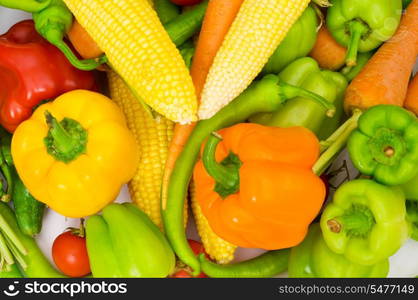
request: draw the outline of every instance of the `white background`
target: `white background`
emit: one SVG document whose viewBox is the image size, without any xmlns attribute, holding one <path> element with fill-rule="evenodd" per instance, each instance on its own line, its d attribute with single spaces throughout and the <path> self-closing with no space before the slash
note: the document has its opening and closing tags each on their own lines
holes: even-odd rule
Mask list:
<svg viewBox="0 0 418 300">
<path fill-rule="evenodd" d="M 390 258 L 390 270 L 389 277 L 413 277 L 418 275 L 418 242 L 409 239 L 405 244 L 395 255 Z M 79 219 L 74 219 L 66 218 L 48 209 L 45 214 L 43 226 L 41 234 L 37 237 L 40 247 L 51 261 L 51 248 L 54 238 L 61 233 L 68 227 L 75 227 L 79 225 Z M 30 18 L 30 15 L 22 12 L 3 8 L 0 7 L 0 34 L 6 31 L 11 26 L 21 20 Z M 237 249 L 236 261 L 247 259 L 263 252 L 257 249 Z M 130 201 L 126 186 L 121 191 L 117 201 L 122 202 Z M 198 239 L 193 225 L 188 227 L 188 236 L 192 238 Z M 415 69 L 418 70 L 418 62 Z"/>
</svg>

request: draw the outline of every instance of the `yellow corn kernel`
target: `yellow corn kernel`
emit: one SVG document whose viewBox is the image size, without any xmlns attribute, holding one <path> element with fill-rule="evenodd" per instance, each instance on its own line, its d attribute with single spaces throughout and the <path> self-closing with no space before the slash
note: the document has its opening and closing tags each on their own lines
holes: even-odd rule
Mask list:
<svg viewBox="0 0 418 300">
<path fill-rule="evenodd" d="M 195 196 L 195 187 L 193 182 L 191 182 L 190 189 L 191 205 L 197 229 L 203 245 L 206 251 L 211 258 L 220 264 L 225 264 L 231 262 L 234 258 L 234 254 L 237 247 L 234 245 L 224 240 L 215 234 L 211 228 L 206 218 L 203 214 L 200 206 Z"/>
<path fill-rule="evenodd" d="M 109 64 L 126 82 L 140 99 L 144 100 L 152 109 L 173 121 L 181 123 L 189 123 L 196 120 L 197 104 L 194 88 L 189 72 L 178 50 L 171 40 L 160 21 L 155 11 L 147 0 L 63 0 L 81 25 L 90 35 L 104 52 L 109 60 Z"/>
<path fill-rule="evenodd" d="M 222 108 L 244 91 L 261 70 L 287 33 L 309 4 L 310 0 L 244 0 L 242 5 L 217 54 L 211 67 L 202 92 L 201 102 L 198 113 L 200 119 L 210 118 Z"/>
<path fill-rule="evenodd" d="M 118 74 L 113 71 L 109 71 L 108 75 L 111 98 L 116 102 L 125 114 L 128 126 L 134 135 L 140 150 L 140 161 L 135 175 L 128 185 L 131 199 L 141 210 L 145 212 L 158 227 L 162 230 L 161 203 L 160 196 L 163 172 L 168 153 L 168 148 L 173 134 L 174 124 L 173 122 L 159 115 L 154 119 L 137 100 L 131 92 L 129 88 Z M 185 225 L 187 222 L 187 207 L 185 207 Z"/>
</svg>

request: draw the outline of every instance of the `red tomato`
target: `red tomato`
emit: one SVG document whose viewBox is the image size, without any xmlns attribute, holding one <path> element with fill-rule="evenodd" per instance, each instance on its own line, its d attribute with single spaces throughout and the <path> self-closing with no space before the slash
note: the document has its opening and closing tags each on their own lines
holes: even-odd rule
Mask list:
<svg viewBox="0 0 418 300">
<path fill-rule="evenodd" d="M 185 6 L 190 5 L 194 5 L 199 3 L 203 1 L 201 0 L 169 0 L 173 3 L 177 5 Z"/>
<path fill-rule="evenodd" d="M 206 253 L 202 244 L 194 240 L 188 239 L 188 242 L 194 253 L 197 255 L 204 253 L 207 258 L 209 258 L 208 254 Z M 184 268 L 179 268 L 179 270 L 169 277 L 176 278 L 191 278 L 193 277 L 190 272 L 190 268 L 186 267 L 182 267 Z M 194 278 L 207 278 L 208 276 L 202 272 L 197 276 Z"/>
<path fill-rule="evenodd" d="M 52 248 L 52 255 L 53 259 L 59 270 L 68 276 L 73 277 L 81 277 L 86 275 L 91 272 L 87 251 L 85 238 L 72 233 L 71 231 L 66 231 L 58 236 L 54 241 Z"/>
</svg>

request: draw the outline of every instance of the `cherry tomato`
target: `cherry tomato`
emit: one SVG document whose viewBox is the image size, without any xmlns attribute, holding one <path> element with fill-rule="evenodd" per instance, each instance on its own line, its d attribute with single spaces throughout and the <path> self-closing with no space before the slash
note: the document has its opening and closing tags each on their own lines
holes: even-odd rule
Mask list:
<svg viewBox="0 0 418 300">
<path fill-rule="evenodd" d="M 194 5 L 199 3 L 203 1 L 201 0 L 169 0 L 173 3 L 177 5 L 183 6 Z"/>
<path fill-rule="evenodd" d="M 191 271 L 187 266 L 182 265 L 182 263 L 179 264 L 181 265 L 177 267 L 178 271 L 177 271 L 172 275 L 169 277 L 176 278 L 192 278 Z M 202 244 L 194 240 L 188 239 L 188 242 L 194 253 L 197 255 L 204 253 L 207 258 L 209 258 L 208 254 L 206 253 Z M 195 278 L 207 278 L 208 276 L 202 272 Z"/>
<path fill-rule="evenodd" d="M 58 236 L 54 241 L 52 248 L 52 255 L 53 259 L 59 270 L 68 276 L 73 277 L 81 277 L 91 273 L 90 266 L 87 251 L 85 238 L 77 235 L 70 231 L 66 231 Z"/>
</svg>

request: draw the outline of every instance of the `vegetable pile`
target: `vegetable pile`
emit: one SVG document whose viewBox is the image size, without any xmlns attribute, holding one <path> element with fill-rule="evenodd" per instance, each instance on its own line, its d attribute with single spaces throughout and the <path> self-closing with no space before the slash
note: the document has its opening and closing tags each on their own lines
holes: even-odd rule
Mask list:
<svg viewBox="0 0 418 300">
<path fill-rule="evenodd" d="M 341 0 L 321 1 L 299 0 L 108 0 L 0 0 L 0 6 L 31 12 L 33 19 L 15 23 L 0 39 L 0 173 L 0 277 L 158 277 L 162 278 L 219 277 L 274 277 L 287 270 L 288 277 L 388 277 L 390 259 L 409 239 L 418 240 L 418 76 L 412 73 L 418 54 L 418 0 Z M 50 209 L 66 217 L 80 219 L 80 228 L 69 228 L 55 238 L 51 251 L 54 267 L 37 245 L 36 237 L 42 230 L 45 209 Z M 266 250 L 263 254 L 245 261 L 236 261 L 235 255 L 237 248 L 254 248 Z M 343 167 L 350 161 L 358 175 L 339 180 L 335 168 L 343 160 Z M 131 203 L 113 203 L 126 183 Z M 196 226 L 200 240 L 193 240 L 185 233 L 188 226 Z"/>
</svg>

